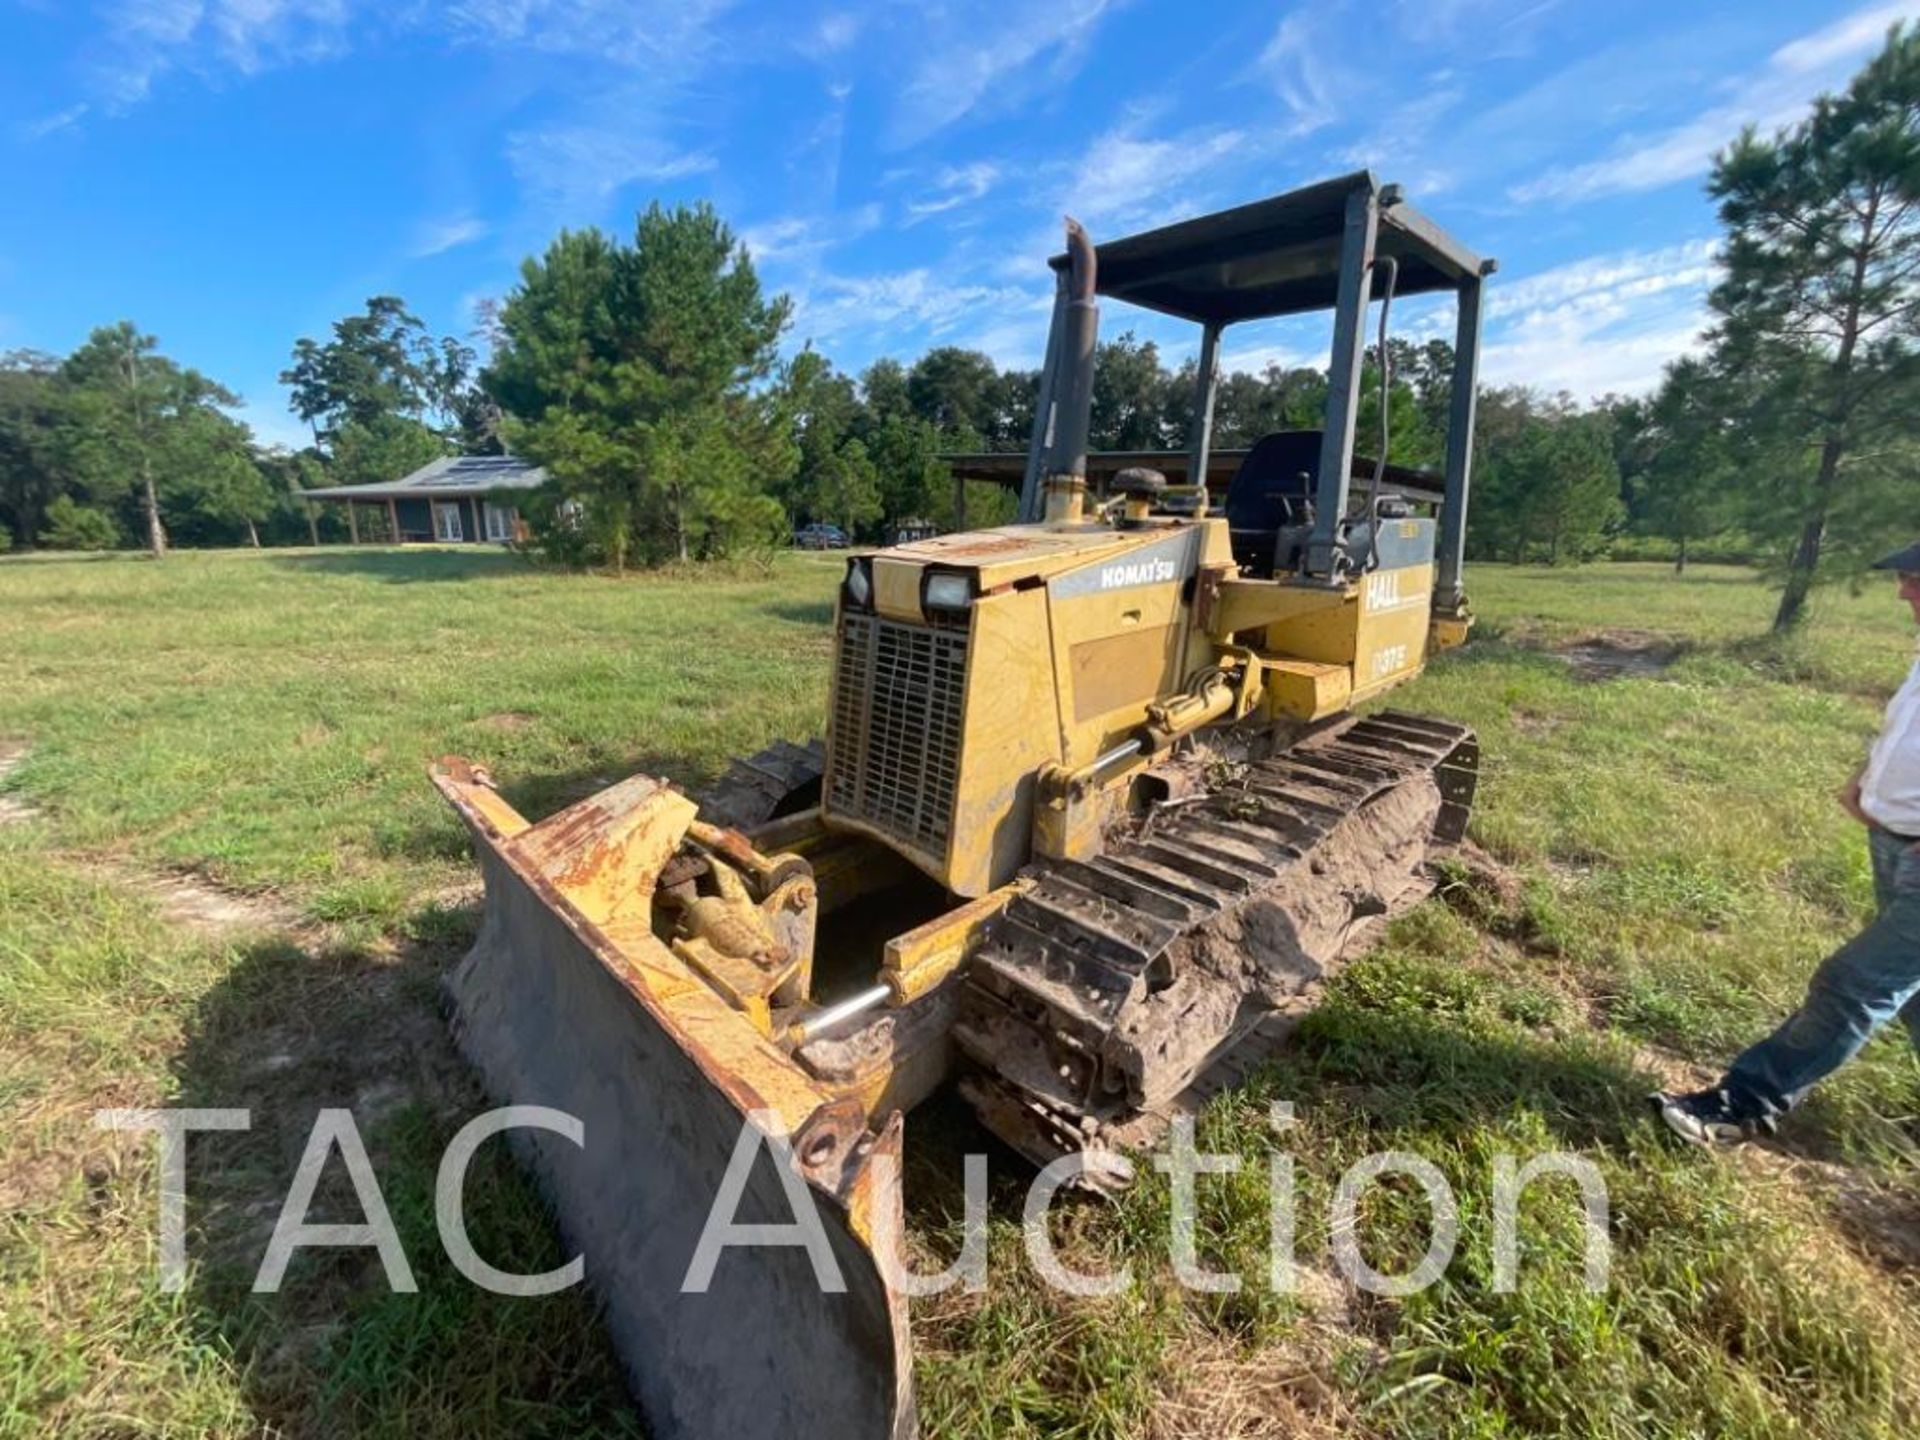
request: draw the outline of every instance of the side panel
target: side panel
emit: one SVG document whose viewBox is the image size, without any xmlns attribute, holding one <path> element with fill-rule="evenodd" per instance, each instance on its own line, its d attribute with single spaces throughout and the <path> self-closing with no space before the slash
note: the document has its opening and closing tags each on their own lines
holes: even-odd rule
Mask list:
<svg viewBox="0 0 1920 1440">
<path fill-rule="evenodd" d="M 1007 881 L 1028 858 L 1035 777 L 1041 767 L 1060 758 L 1053 662 L 1048 647 L 1046 591 L 1036 588 L 984 598 L 974 608 L 958 795 L 947 882 L 956 895 L 978 897 Z"/>
<path fill-rule="evenodd" d="M 1431 606 L 1433 567 L 1429 564 L 1373 572 L 1362 579 L 1354 659 L 1354 696 L 1357 700 L 1416 673 L 1424 662 Z"/>
<path fill-rule="evenodd" d="M 1055 664 L 1059 678 L 1063 763 L 1072 769 L 1090 762 L 1119 735 L 1144 721 L 1148 704 L 1181 691 L 1189 605 L 1186 592 L 1201 550 L 1203 533 L 1199 527 L 1185 527 L 1165 534 L 1139 533 L 1134 548 L 1055 577 L 1047 587 Z"/>
</svg>

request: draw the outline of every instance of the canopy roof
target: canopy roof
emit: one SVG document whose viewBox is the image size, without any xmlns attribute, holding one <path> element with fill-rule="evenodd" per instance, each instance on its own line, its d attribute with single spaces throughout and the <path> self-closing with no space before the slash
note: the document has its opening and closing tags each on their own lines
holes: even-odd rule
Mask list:
<svg viewBox="0 0 1920 1440">
<path fill-rule="evenodd" d="M 1190 320 L 1221 324 L 1334 308 L 1347 206 L 1355 192 L 1372 191 L 1380 204 L 1375 254 L 1399 262 L 1394 294 L 1402 296 L 1457 288 L 1464 280 L 1490 272 L 1494 265 L 1462 247 L 1401 199 L 1398 185 L 1381 186 L 1370 171 L 1361 171 L 1239 207 L 1097 245 L 1097 293 Z M 1066 267 L 1065 254 L 1050 261 L 1057 270 Z"/>
<path fill-rule="evenodd" d="M 313 500 L 365 500 L 484 497 L 501 490 L 533 490 L 548 479 L 545 469 L 513 456 L 454 456 L 437 459 L 396 481 L 312 489 L 303 492 L 303 498 Z"/>
</svg>

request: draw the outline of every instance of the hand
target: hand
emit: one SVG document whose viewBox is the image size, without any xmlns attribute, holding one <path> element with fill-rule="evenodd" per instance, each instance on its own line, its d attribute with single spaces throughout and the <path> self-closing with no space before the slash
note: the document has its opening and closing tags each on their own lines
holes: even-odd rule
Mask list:
<svg viewBox="0 0 1920 1440">
<path fill-rule="evenodd" d="M 1857 773 L 1837 796 L 1839 803 L 1846 812 L 1860 823 L 1870 825 L 1872 822 L 1861 807 L 1861 776 Z"/>
</svg>

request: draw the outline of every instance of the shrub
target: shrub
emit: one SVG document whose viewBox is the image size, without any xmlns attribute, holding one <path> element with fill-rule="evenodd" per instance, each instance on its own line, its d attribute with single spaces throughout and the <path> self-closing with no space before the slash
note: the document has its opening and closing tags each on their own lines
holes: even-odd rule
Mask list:
<svg viewBox="0 0 1920 1440">
<path fill-rule="evenodd" d="M 111 517 L 100 510 L 75 503 L 69 496 L 61 495 L 47 507 L 45 524 L 40 535 L 40 543 L 47 548 L 59 550 L 96 551 L 115 548 L 121 542 L 118 529 Z"/>
</svg>

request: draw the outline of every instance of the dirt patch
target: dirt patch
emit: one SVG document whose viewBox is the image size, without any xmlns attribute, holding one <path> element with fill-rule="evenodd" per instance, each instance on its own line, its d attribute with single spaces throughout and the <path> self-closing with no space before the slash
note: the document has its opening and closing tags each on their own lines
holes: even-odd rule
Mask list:
<svg viewBox="0 0 1920 1440">
<path fill-rule="evenodd" d="M 275 897 L 226 892 L 193 875 L 171 873 L 149 874 L 117 867 L 105 873 L 107 879 L 154 902 L 167 922 L 211 937 L 250 932 L 293 932 L 302 928 L 298 913 Z"/>
<path fill-rule="evenodd" d="M 1577 679 L 1592 683 L 1628 678 L 1642 678 L 1659 675 L 1678 659 L 1684 647 L 1670 638 L 1650 632 L 1625 629 L 1609 629 L 1556 646 L 1552 652 L 1568 663 Z"/>
<path fill-rule="evenodd" d="M 1706 1069 L 1694 1062 L 1659 1047 L 1642 1045 L 1633 1053 L 1632 1064 L 1635 1070 L 1653 1075 L 1657 1079 L 1659 1090 L 1671 1094 L 1684 1094 L 1704 1089 L 1714 1083 L 1718 1073 Z M 1593 1017 L 1595 1028 L 1606 1029 L 1606 1017 L 1603 1013 Z"/>
<path fill-rule="evenodd" d="M 535 724 L 535 717 L 527 712 L 505 711 L 489 715 L 472 722 L 475 727 L 500 733 L 514 734 L 523 732 Z"/>
<path fill-rule="evenodd" d="M 1729 1158 L 1759 1180 L 1792 1182 L 1823 1202 L 1842 1233 L 1864 1257 L 1895 1275 L 1910 1276 L 1920 1271 L 1920 1194 L 1905 1186 L 1880 1183 L 1850 1164 L 1814 1157 L 1799 1149 L 1790 1130 L 1780 1136 L 1738 1148 Z"/>
<path fill-rule="evenodd" d="M 1280 1440 L 1284 1437 L 1332 1436 L 1351 1432 L 1352 1407 L 1343 1400 L 1330 1375 L 1283 1346 L 1244 1353 L 1216 1344 L 1183 1346 L 1168 1367 L 1177 1378 L 1154 1407 L 1146 1431 L 1151 1440 Z"/>
<path fill-rule="evenodd" d="M 1920 1196 L 1889 1191 L 1864 1184 L 1855 1179 L 1841 1184 L 1832 1197 L 1833 1208 L 1844 1230 L 1876 1260 L 1894 1270 L 1920 1271 Z"/>
<path fill-rule="evenodd" d="M 1304 1266 L 1294 1272 L 1300 1315 L 1285 1339 L 1252 1349 L 1226 1344 L 1197 1326 L 1174 1342 L 1166 1369 L 1171 1379 L 1153 1409 L 1146 1430 L 1149 1440 L 1254 1440 L 1358 1434 L 1356 1413 L 1336 1378 L 1342 1364 L 1379 1363 L 1386 1354 L 1357 1324 L 1353 1286 L 1332 1269 Z"/>
<path fill-rule="evenodd" d="M 1508 720 L 1516 732 L 1531 737 L 1537 737 L 1549 735 L 1561 728 L 1565 722 L 1562 717 L 1542 714 L 1521 708 L 1515 708 L 1509 712 Z"/>
<path fill-rule="evenodd" d="M 22 798 L 4 792 L 8 778 L 26 758 L 30 747 L 24 742 L 0 740 L 0 826 L 21 823 L 34 819 L 40 814 L 39 809 Z"/>
</svg>

